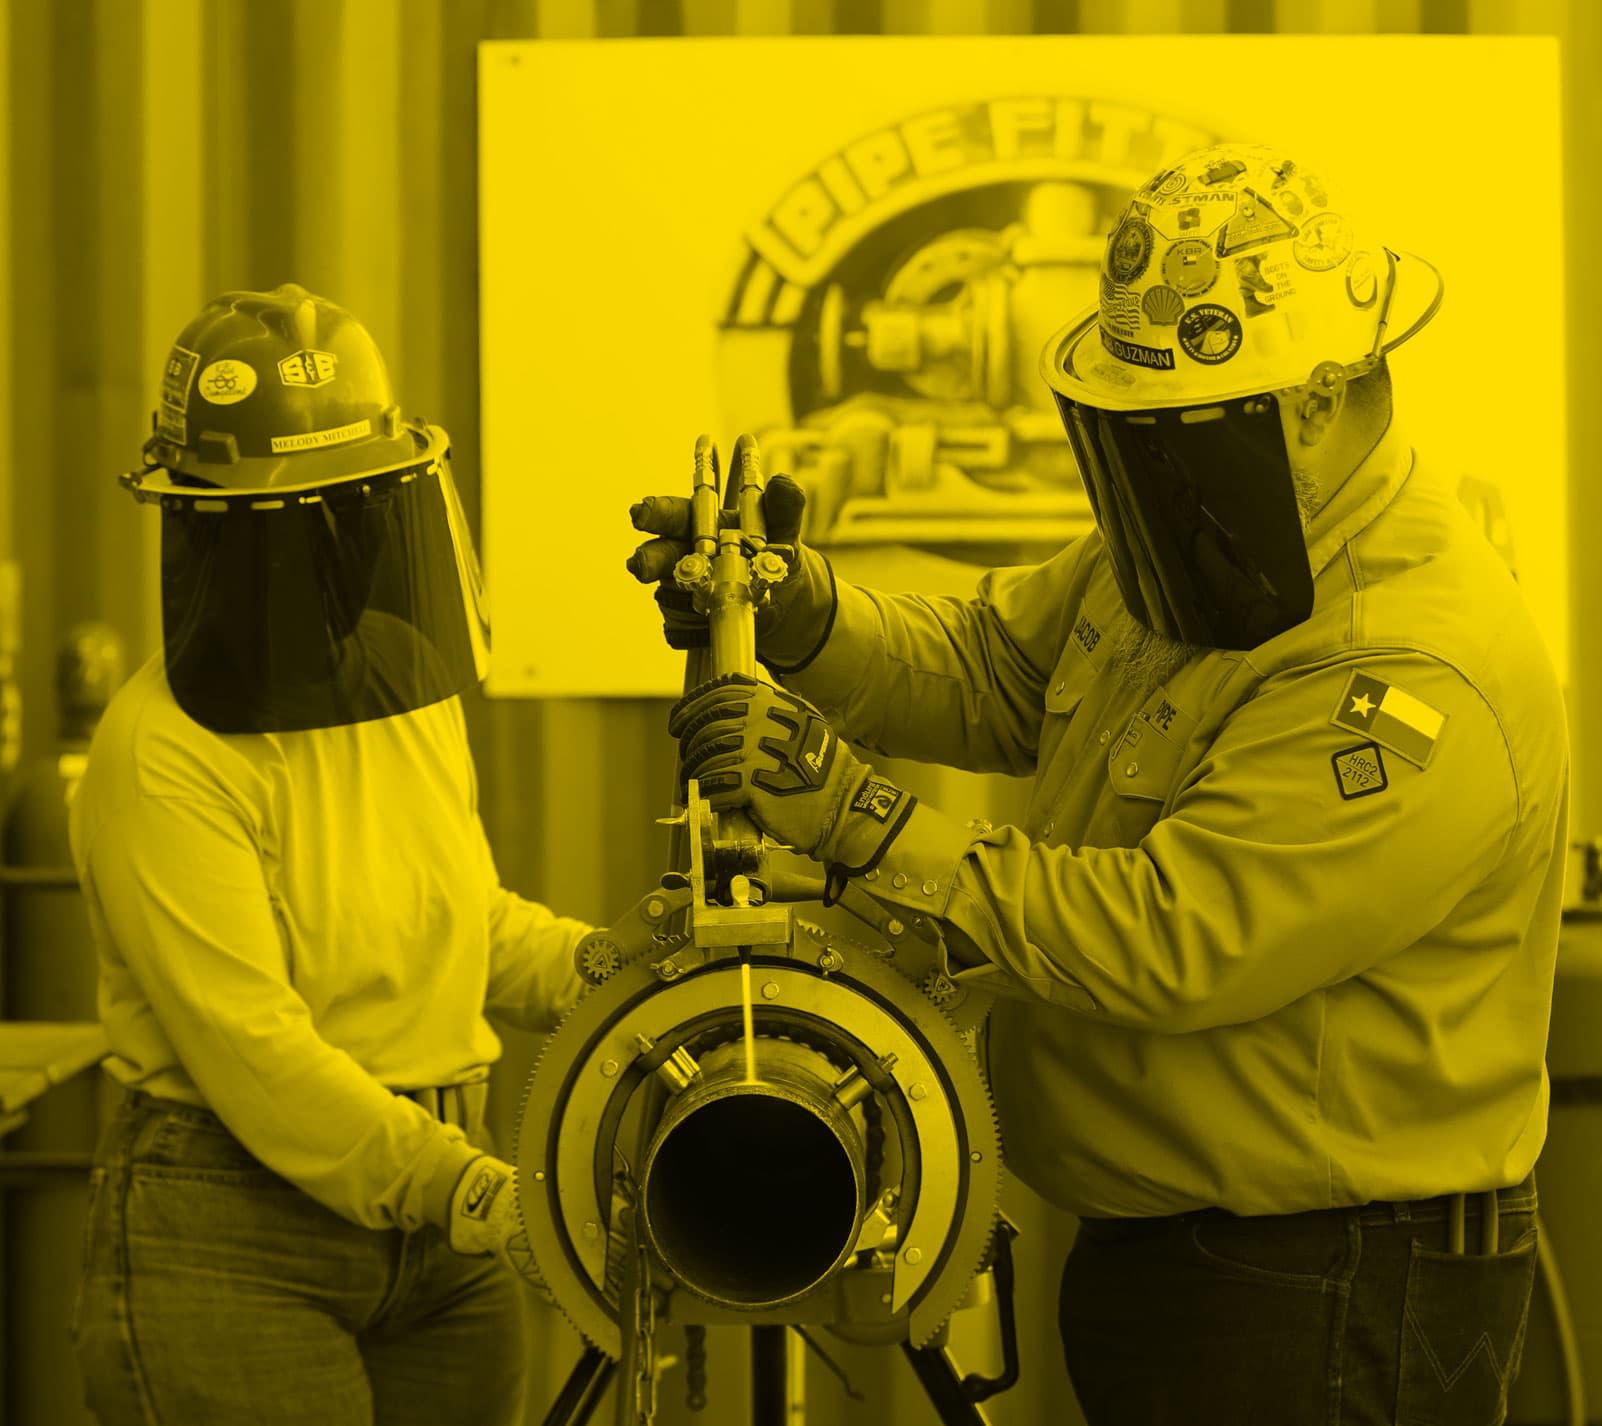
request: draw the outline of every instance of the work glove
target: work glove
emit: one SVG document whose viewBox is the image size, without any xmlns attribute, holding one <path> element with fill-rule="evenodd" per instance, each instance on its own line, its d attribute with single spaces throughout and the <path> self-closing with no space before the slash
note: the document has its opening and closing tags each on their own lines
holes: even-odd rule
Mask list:
<svg viewBox="0 0 1602 1426">
<path fill-rule="evenodd" d="M 754 611 L 758 651 L 784 629 L 786 643 L 807 652 L 811 644 L 821 643 L 833 605 L 832 573 L 819 555 L 811 556 L 823 567 L 809 579 L 803 567 L 806 556 L 799 539 L 807 497 L 801 487 L 784 474 L 775 474 L 768 480 L 762 499 L 768 546 L 784 556 L 789 567 L 786 579 L 770 588 L 768 598 Z M 672 574 L 677 561 L 691 550 L 691 501 L 685 496 L 654 496 L 635 503 L 629 512 L 635 529 L 655 536 L 639 545 L 626 563 L 627 570 L 642 584 L 656 583 L 655 598 L 662 616 L 665 640 L 672 649 L 681 650 L 708 646 L 709 634 L 706 616 L 695 609 L 692 594 L 677 587 Z"/>
<path fill-rule="evenodd" d="M 549 1301 L 550 1292 L 534 1261 L 533 1254 L 517 1207 L 515 1170 L 508 1164 L 488 1154 L 471 1161 L 462 1173 L 452 1193 L 448 1221 L 448 1243 L 453 1252 L 468 1256 L 495 1256 Z"/>
<path fill-rule="evenodd" d="M 727 674 L 699 686 L 673 706 L 668 731 L 680 741 L 680 786 L 693 777 L 715 810 L 742 807 L 771 837 L 830 866 L 832 886 L 838 877 L 859 875 L 876 865 L 909 817 L 917 798 L 874 774 L 873 768 L 856 757 L 813 706 L 793 692 L 741 674 Z"/>
</svg>

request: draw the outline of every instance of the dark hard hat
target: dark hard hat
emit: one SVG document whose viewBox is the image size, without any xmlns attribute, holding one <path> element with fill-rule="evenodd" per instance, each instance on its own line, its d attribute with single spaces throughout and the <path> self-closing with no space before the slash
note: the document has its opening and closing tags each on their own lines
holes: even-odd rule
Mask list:
<svg viewBox="0 0 1602 1426">
<path fill-rule="evenodd" d="M 417 455 L 418 440 L 403 424 L 383 359 L 367 330 L 346 311 L 293 283 L 266 292 L 234 291 L 220 295 L 183 329 L 168 357 L 146 460 L 179 476 L 233 489 L 264 489 L 311 484 L 399 465 Z"/>
</svg>

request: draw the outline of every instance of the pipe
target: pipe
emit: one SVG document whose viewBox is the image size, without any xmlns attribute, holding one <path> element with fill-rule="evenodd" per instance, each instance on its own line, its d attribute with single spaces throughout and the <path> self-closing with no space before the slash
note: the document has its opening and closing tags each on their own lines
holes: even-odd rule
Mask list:
<svg viewBox="0 0 1602 1426">
<path fill-rule="evenodd" d="M 642 1224 L 654 1249 L 683 1284 L 707 1300 L 732 1308 L 768 1309 L 802 1297 L 844 1265 L 855 1249 L 865 1205 L 866 1151 L 850 1112 L 833 1095 L 837 1068 L 820 1053 L 788 1041 L 758 1035 L 756 1082 L 746 1081 L 743 1041 L 718 1046 L 701 1057 L 700 1074 L 668 1104 L 646 1153 L 642 1171 Z"/>
</svg>

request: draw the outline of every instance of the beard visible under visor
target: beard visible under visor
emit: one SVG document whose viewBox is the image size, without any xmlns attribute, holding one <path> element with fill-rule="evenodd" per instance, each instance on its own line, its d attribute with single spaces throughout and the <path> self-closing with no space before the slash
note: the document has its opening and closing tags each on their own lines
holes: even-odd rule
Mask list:
<svg viewBox="0 0 1602 1426">
<path fill-rule="evenodd" d="M 1115 631 L 1109 664 L 1112 673 L 1123 685 L 1139 694 L 1144 694 L 1167 682 L 1196 656 L 1206 651 L 1203 646 L 1163 635 L 1146 627 L 1126 612 L 1121 615 Z"/>
</svg>

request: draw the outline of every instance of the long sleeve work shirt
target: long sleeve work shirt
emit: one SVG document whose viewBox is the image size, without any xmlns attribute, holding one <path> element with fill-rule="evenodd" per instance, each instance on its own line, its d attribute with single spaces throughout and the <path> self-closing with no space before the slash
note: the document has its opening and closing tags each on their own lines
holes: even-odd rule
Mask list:
<svg viewBox="0 0 1602 1426">
<path fill-rule="evenodd" d="M 290 733 L 218 736 L 192 721 L 173 700 L 158 656 L 120 689 L 101 723 L 71 813 L 72 842 L 101 964 L 99 1008 L 110 1042 L 109 1073 L 129 1087 L 211 1109 L 262 1162 L 335 1211 L 374 1228 L 443 1224 L 454 1182 L 479 1149 L 395 1091 L 484 1080 L 501 1050 L 485 1008 L 529 1029 L 549 1028 L 580 993 L 571 950 L 588 928 L 502 888 L 478 817 L 475 778 L 459 700 L 452 698 L 410 713 L 348 726 Z"/>
<path fill-rule="evenodd" d="M 1316 598 L 1311 618 L 1251 651 L 1206 651 L 1158 688 L 1119 678 L 1109 654 L 1128 615 L 1096 532 L 1042 565 L 989 572 L 971 601 L 887 595 L 841 585 L 827 642 L 787 683 L 817 704 L 850 739 L 883 754 L 1035 778 L 1023 822 L 983 832 L 922 803 L 864 887 L 881 901 L 939 919 L 958 943 L 1002 967 L 1027 997 L 999 1001 L 989 1021 L 989 1065 L 1011 1167 L 1043 1196 L 1083 1216 L 1154 1216 L 1211 1205 L 1253 1215 L 1483 1189 L 1519 1182 L 1544 1142 L 1548 1093 L 1544 1062 L 1565 863 L 1568 760 L 1563 699 L 1540 635 L 1508 571 L 1453 497 L 1393 429 L 1320 512 L 1307 534 Z M 826 598 L 828 569 L 811 553 L 806 576 Z"/>
</svg>

